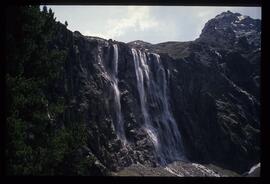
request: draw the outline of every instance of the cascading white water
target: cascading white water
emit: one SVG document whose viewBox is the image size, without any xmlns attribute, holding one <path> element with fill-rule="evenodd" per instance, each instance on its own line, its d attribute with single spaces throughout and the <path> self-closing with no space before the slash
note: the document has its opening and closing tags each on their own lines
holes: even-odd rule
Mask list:
<svg viewBox="0 0 270 184">
<path fill-rule="evenodd" d="M 114 58 L 113 63 L 114 63 L 112 75 L 112 81 L 114 93 L 114 101 L 116 120 L 115 127 L 118 138 L 125 144 L 126 144 L 126 138 L 124 129 L 123 118 L 121 108 L 120 96 L 120 92 L 118 86 L 118 77 L 117 79 L 118 71 L 118 48 L 117 44 L 113 44 L 114 52 Z"/>
<path fill-rule="evenodd" d="M 166 150 L 170 150 L 172 151 L 166 152 L 167 155 L 168 153 L 170 158 L 178 159 L 183 158 L 183 149 L 181 141 L 181 136 L 179 131 L 175 120 L 169 108 L 168 96 L 167 91 L 167 86 L 168 86 L 166 78 L 165 71 L 164 67 L 160 63 L 160 56 L 156 54 L 154 54 L 155 57 L 161 72 L 162 81 L 162 99 L 163 108 L 162 119 L 161 124 L 162 122 L 165 128 L 161 130 L 163 131 L 161 133 L 171 137 L 169 139 L 165 139 L 164 144 L 165 147 L 162 149 L 166 148 Z"/>
<path fill-rule="evenodd" d="M 116 132 L 118 138 L 126 145 L 127 142 L 126 139 L 124 128 L 122 112 L 121 107 L 120 96 L 120 92 L 118 86 L 118 48 L 117 44 L 113 44 L 114 53 L 113 58 L 113 66 L 108 68 L 104 66 L 104 62 L 102 58 L 102 54 L 101 47 L 98 47 L 98 64 L 100 65 L 102 72 L 103 77 L 107 79 L 111 83 L 112 87 L 111 90 L 112 88 L 113 94 L 112 92 L 113 97 L 114 121 L 114 129 Z"/>
<path fill-rule="evenodd" d="M 141 109 L 144 121 L 146 126 L 145 129 L 150 137 L 156 148 L 157 146 L 158 148 L 158 142 L 156 134 L 153 130 L 153 128 L 147 123 L 145 122 L 150 122 L 149 113 L 147 112 L 146 105 L 146 100 L 144 84 L 144 77 L 143 72 L 145 72 L 145 76 L 149 77 L 148 73 L 149 71 L 147 65 L 143 62 L 146 61 L 142 59 L 141 53 L 139 50 L 140 58 L 136 50 L 132 48 L 132 51 L 134 59 L 135 70 L 137 81 L 137 86 L 139 93 L 140 97 L 140 101 Z"/>
<path fill-rule="evenodd" d="M 167 82 L 165 70 L 163 66 L 160 61 L 160 55 L 152 53 L 146 56 L 146 53 L 136 49 L 132 48 L 131 50 L 133 55 L 136 76 L 137 78 L 137 86 L 140 98 L 140 102 L 144 123 L 144 128 L 154 145 L 160 164 L 165 164 L 170 161 L 179 160 L 185 159 L 183 153 L 183 149 L 181 141 L 181 136 L 174 118 L 172 114 L 169 106 L 167 90 Z M 148 61 L 152 62 L 157 77 L 154 77 L 154 73 L 149 68 Z M 156 107 L 149 114 L 148 105 L 151 104 Z M 149 59 L 151 54 L 154 59 L 150 61 Z"/>
</svg>

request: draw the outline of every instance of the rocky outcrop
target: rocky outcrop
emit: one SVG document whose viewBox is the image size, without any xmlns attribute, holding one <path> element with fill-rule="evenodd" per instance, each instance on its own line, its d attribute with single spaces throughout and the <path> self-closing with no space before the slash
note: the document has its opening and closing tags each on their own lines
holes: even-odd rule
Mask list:
<svg viewBox="0 0 270 184">
<path fill-rule="evenodd" d="M 261 164 L 259 163 L 257 164 L 252 167 L 251 167 L 249 171 L 244 173 L 243 176 L 248 177 L 260 177 L 261 173 L 260 175 L 261 169 Z"/>
<path fill-rule="evenodd" d="M 185 162 L 181 161 L 177 161 L 172 163 L 171 163 L 164 167 L 159 166 L 157 167 L 147 167 L 143 165 L 139 164 L 132 164 L 131 166 L 127 167 L 124 169 L 117 172 L 113 172 L 112 175 L 115 176 L 163 176 L 170 177 L 168 176 L 179 177 L 194 177 L 192 176 L 201 177 L 232 177 L 230 176 L 236 177 L 240 177 L 240 175 L 234 172 L 227 170 L 225 170 L 216 166 L 212 165 L 202 165 L 197 163 Z"/>
<path fill-rule="evenodd" d="M 260 177 L 261 173 L 260 175 L 261 170 L 261 166 L 259 162 L 258 164 L 257 164 L 250 169 L 250 171 L 249 171 L 247 176 L 250 177 Z"/>
<path fill-rule="evenodd" d="M 260 21 L 229 12 L 224 12 L 208 22 L 205 26 L 199 39 L 192 42 L 169 42 L 156 45 L 140 41 L 125 43 L 93 37 L 85 37 L 77 31 L 73 33 L 63 28 L 60 33 L 58 46 L 67 45 L 69 57 L 65 67 L 65 80 L 63 81 L 69 105 L 69 110 L 65 112 L 64 118 L 73 121 L 80 119 L 87 125 L 89 137 L 88 148 L 101 164 L 113 172 L 135 163 L 139 163 L 145 166 L 161 166 L 160 157 L 164 158 L 166 163 L 172 162 L 173 158 L 177 159 L 174 153 L 167 153 L 162 149 L 171 149 L 171 145 L 183 147 L 175 149 L 184 154 L 186 160 L 193 162 L 210 163 L 242 173 L 259 161 L 260 149 L 260 27 Z M 118 136 L 119 113 L 121 113 L 123 136 Z M 141 69 L 136 71 L 136 61 L 133 49 L 142 57 L 138 60 Z M 144 92 L 140 92 L 137 82 L 144 79 L 140 85 Z M 175 140 L 179 137 L 178 131 L 182 141 Z M 145 128 L 148 123 L 151 128 Z M 116 53 L 118 66 L 116 65 Z M 148 121 L 145 112 L 149 117 Z M 64 44 L 60 40 L 65 40 Z M 143 104 L 142 99 L 146 100 Z M 140 79 L 138 75 L 142 75 Z"/>
</svg>

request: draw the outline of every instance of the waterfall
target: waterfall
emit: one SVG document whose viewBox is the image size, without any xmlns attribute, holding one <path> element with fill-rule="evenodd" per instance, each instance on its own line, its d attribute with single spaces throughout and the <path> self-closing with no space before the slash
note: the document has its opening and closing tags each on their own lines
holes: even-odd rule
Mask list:
<svg viewBox="0 0 270 184">
<path fill-rule="evenodd" d="M 155 146 L 156 147 L 158 147 L 158 142 L 156 134 L 153 129 L 148 122 L 150 122 L 149 113 L 147 112 L 146 105 L 146 100 L 144 84 L 144 79 L 143 72 L 145 72 L 145 76 L 150 76 L 148 75 L 148 71 L 149 71 L 144 59 L 142 59 L 141 52 L 139 51 L 140 56 L 138 54 L 136 50 L 132 48 L 132 54 L 133 52 L 135 70 L 137 81 L 137 86 L 140 97 L 140 101 L 141 109 L 144 121 L 146 126 L 145 129 Z M 140 59 L 138 58 L 140 57 Z"/>
<path fill-rule="evenodd" d="M 109 81 L 110 81 L 112 93 L 111 94 L 113 99 L 113 103 L 112 106 L 114 110 L 113 117 L 113 123 L 114 127 L 113 127 L 116 132 L 118 139 L 120 139 L 125 146 L 127 142 L 124 129 L 124 124 L 122 112 L 121 107 L 120 95 L 120 91 L 118 85 L 118 60 L 119 62 L 118 55 L 118 48 L 117 44 L 113 44 L 113 51 L 114 49 L 113 56 L 112 67 L 108 66 L 108 64 L 104 63 L 104 60 L 103 60 L 101 47 L 98 47 L 98 54 L 97 58 L 102 72 L 102 76 L 105 78 Z"/>
<path fill-rule="evenodd" d="M 179 131 L 175 120 L 171 112 L 169 104 L 168 95 L 168 83 L 166 78 L 166 73 L 164 68 L 160 60 L 160 55 L 153 53 L 146 53 L 136 49 L 132 48 L 131 50 L 133 55 L 135 70 L 137 81 L 137 86 L 140 99 L 140 103 L 144 124 L 144 129 L 147 133 L 154 145 L 159 164 L 165 164 L 172 161 L 179 160 L 185 160 L 183 152 L 183 148 L 181 140 L 181 136 Z M 151 104 L 155 107 L 151 109 L 151 114 L 149 111 L 149 104 Z M 153 68 L 154 66 L 153 73 L 150 69 L 150 61 Z M 151 55 L 153 59 L 151 59 Z M 169 75 L 168 71 L 167 75 Z"/>
<path fill-rule="evenodd" d="M 120 96 L 120 92 L 118 86 L 118 48 L 117 44 L 113 44 L 114 51 L 113 68 L 112 74 L 111 79 L 112 77 L 112 82 L 114 94 L 114 99 L 115 117 L 116 115 L 115 122 L 115 127 L 118 138 L 124 143 L 124 145 L 126 144 L 126 140 L 124 128 L 122 112 L 121 107 Z"/>
</svg>

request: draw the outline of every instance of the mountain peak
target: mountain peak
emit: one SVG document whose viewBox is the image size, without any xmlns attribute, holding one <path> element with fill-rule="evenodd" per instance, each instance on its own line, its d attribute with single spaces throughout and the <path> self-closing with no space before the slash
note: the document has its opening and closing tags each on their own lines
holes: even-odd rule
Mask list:
<svg viewBox="0 0 270 184">
<path fill-rule="evenodd" d="M 252 19 L 252 18 L 248 16 L 242 15 L 239 13 L 235 13 L 228 11 L 227 12 L 223 12 L 207 22 L 204 27 L 200 36 L 199 40 L 201 40 L 209 42 L 214 42 L 218 44 L 224 45 L 234 45 L 240 38 L 245 37 L 250 45 L 256 46 L 258 47 L 260 46 L 260 42 L 259 42 L 261 34 L 261 21 L 257 19 Z"/>
<path fill-rule="evenodd" d="M 214 18 L 216 20 L 221 19 L 225 20 L 223 19 L 228 19 L 230 21 L 242 21 L 243 19 L 250 18 L 249 16 L 242 15 L 239 13 L 234 13 L 230 11 L 226 11 L 228 12 L 223 12 L 219 14 Z"/>
</svg>

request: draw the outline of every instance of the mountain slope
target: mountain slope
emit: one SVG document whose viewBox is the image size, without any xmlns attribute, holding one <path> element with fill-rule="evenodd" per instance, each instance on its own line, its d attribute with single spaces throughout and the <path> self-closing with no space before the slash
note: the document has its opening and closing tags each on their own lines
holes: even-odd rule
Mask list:
<svg viewBox="0 0 270 184">
<path fill-rule="evenodd" d="M 71 141 L 75 147 L 64 158 L 73 158 L 81 164 L 91 164 L 91 168 L 83 172 L 86 176 L 96 173 L 100 175 L 127 169 L 145 167 L 147 172 L 153 168 L 164 168 L 156 173 L 166 174 L 178 171 L 178 175 L 194 171 L 194 175 L 204 175 L 208 169 L 196 164 L 211 165 L 231 170 L 240 174 L 248 171 L 252 166 L 260 161 L 260 39 L 260 21 L 229 12 L 224 12 L 208 22 L 197 40 L 189 42 L 168 42 L 157 44 L 152 44 L 138 40 L 130 43 L 125 43 L 93 37 L 85 37 L 77 31 L 71 32 L 63 24 L 57 24 L 58 31 L 54 33 L 55 39 L 50 43 L 50 47 L 65 51 L 67 55 L 62 66 L 63 72 L 59 92 L 64 99 L 64 107 L 55 130 L 64 130 L 83 125 L 83 131 L 87 136 L 83 137 L 83 144 L 76 146 L 76 141 Z M 48 116 L 48 123 L 57 116 L 52 111 Z M 215 172 L 209 171 L 210 175 L 215 176 Z M 54 101 L 48 98 L 49 105 Z M 66 140 L 61 137 L 55 141 Z M 70 162 L 64 162 L 64 167 Z"/>
<path fill-rule="evenodd" d="M 259 82 L 260 74 L 259 68 L 260 62 L 259 39 L 247 42 L 241 40 L 249 40 L 249 34 L 244 33 L 252 31 L 253 27 L 246 28 L 242 25 L 254 23 L 254 33 L 260 38 L 260 28 L 257 20 L 247 18 L 239 20 L 240 15 L 229 12 L 225 12 L 211 20 L 206 24 L 199 39 L 195 41 L 183 43 L 179 42 L 170 42 L 158 44 L 151 44 L 141 41 L 137 41 L 126 44 L 117 42 L 106 42 L 98 44 L 103 55 L 105 68 L 110 71 L 113 55 L 112 44 L 117 44 L 119 61 L 118 62 L 119 69 L 118 74 L 120 96 L 124 121 L 124 129 L 130 144 L 119 149 L 128 153 L 123 161 L 124 166 L 129 163 L 155 164 L 155 154 L 150 153 L 155 149 L 150 136 L 143 128 L 144 122 L 141 113 L 140 95 L 137 90 L 136 77 L 133 54 L 130 50 L 131 47 L 136 48 L 141 54 L 146 53 L 146 59 L 140 58 L 146 67 L 140 69 L 147 71 L 151 81 L 151 74 L 155 78 L 155 58 L 147 53 L 154 52 L 160 54 L 160 61 L 164 68 L 168 86 L 169 104 L 181 135 L 187 159 L 204 163 L 213 163 L 241 173 L 259 161 L 260 149 L 259 144 L 260 130 L 259 111 L 260 113 L 259 92 L 260 86 Z M 152 103 L 148 95 L 146 108 L 153 116 L 157 116 L 158 107 L 154 100 Z M 232 30 L 229 21 L 240 21 L 236 31 L 241 32 L 240 36 Z M 212 23 L 219 25 L 218 29 L 212 29 Z M 92 52 L 94 59 L 97 52 L 94 47 Z M 149 93 L 144 82 L 145 93 Z M 86 47 L 78 45 L 79 50 Z M 161 135 L 161 139 L 167 139 Z M 117 165 L 123 165 L 118 161 Z M 94 40 L 88 43 L 95 43 Z M 81 54 L 86 53 L 82 50 Z"/>
</svg>

